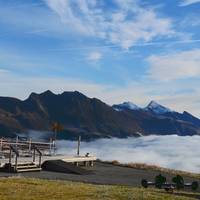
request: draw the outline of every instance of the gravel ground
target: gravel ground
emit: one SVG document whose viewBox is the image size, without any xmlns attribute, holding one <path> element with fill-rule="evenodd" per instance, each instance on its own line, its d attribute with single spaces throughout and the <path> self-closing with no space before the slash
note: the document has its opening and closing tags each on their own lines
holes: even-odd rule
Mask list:
<svg viewBox="0 0 200 200">
<path fill-rule="evenodd" d="M 10 176 L 24 177 L 37 178 L 55 180 L 63 180 L 74 181 L 90 183 L 99 184 L 104 184 L 109 185 L 107 184 L 116 185 L 138 186 L 140 186 L 141 180 L 142 179 L 144 178 L 150 181 L 153 181 L 155 176 L 159 174 L 159 172 L 150 170 L 144 170 L 129 168 L 127 167 L 115 166 L 111 164 L 100 162 L 95 162 L 95 163 L 94 167 L 86 168 L 92 171 L 92 173 L 87 175 L 78 175 L 70 173 L 62 173 L 45 171 L 37 172 L 30 172 L 14 174 L 0 172 L 0 177 L 12 177 Z M 168 181 L 170 182 L 172 177 L 175 176 L 166 173 L 162 173 L 162 175 L 166 176 Z M 196 180 L 188 177 L 184 177 L 185 182 L 190 182 Z"/>
</svg>

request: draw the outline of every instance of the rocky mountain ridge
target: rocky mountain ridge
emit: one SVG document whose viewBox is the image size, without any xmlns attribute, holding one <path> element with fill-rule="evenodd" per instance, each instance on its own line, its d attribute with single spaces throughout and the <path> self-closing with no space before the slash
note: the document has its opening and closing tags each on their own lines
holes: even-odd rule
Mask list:
<svg viewBox="0 0 200 200">
<path fill-rule="evenodd" d="M 155 102 L 151 102 L 146 108 L 142 109 L 135 105 L 128 102 L 128 103 L 110 106 L 96 98 L 89 98 L 79 92 L 64 92 L 61 94 L 55 94 L 50 91 L 47 91 L 40 94 L 32 93 L 25 101 L 10 97 L 0 97 L 0 135 L 7 137 L 14 137 L 19 133 L 26 133 L 31 130 L 51 132 L 51 125 L 54 121 L 63 124 L 64 130 L 57 136 L 63 139 L 76 139 L 80 134 L 84 140 L 90 140 L 100 138 L 107 138 L 116 137 L 121 138 L 144 135 L 157 134 L 159 135 L 174 134 L 185 136 L 186 135 L 200 135 L 200 120 L 189 113 L 188 112 L 180 113 L 173 111 Z"/>
</svg>

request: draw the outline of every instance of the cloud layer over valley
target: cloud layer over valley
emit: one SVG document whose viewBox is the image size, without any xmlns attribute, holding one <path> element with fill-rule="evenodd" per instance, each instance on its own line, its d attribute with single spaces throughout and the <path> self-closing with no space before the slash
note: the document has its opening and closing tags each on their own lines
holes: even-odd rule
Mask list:
<svg viewBox="0 0 200 200">
<path fill-rule="evenodd" d="M 199 156 L 200 152 L 200 148 L 199 144 L 200 140 L 200 136 L 193 136 L 181 137 L 174 135 L 170 136 L 150 136 L 137 138 L 117 139 L 116 138 L 110 139 L 102 139 L 91 142 L 81 142 L 81 154 L 84 154 L 88 152 L 93 155 L 102 160 L 108 161 L 117 160 L 123 163 L 128 163 L 132 162 L 141 163 L 153 164 L 169 168 L 199 173 L 200 165 L 200 161 Z M 58 141 L 58 152 L 66 154 L 75 154 L 76 152 L 77 143 L 70 141 Z"/>
</svg>

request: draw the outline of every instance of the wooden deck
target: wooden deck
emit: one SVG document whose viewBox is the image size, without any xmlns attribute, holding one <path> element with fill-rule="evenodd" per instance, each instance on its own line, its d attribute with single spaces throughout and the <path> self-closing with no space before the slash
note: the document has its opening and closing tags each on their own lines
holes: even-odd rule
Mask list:
<svg viewBox="0 0 200 200">
<path fill-rule="evenodd" d="M 84 156 L 79 155 L 80 141 L 78 147 L 78 152 L 76 156 L 68 155 L 56 155 L 56 149 L 55 142 L 51 140 L 50 141 L 49 143 L 29 141 L 21 141 L 17 138 L 16 140 L 4 139 L 0 138 L 0 167 L 2 169 L 7 169 L 5 170 L 17 172 L 22 168 L 27 171 L 26 168 L 34 170 L 38 170 L 41 169 L 41 165 L 46 161 L 51 161 L 58 160 L 63 161 L 66 163 L 71 163 L 76 165 L 77 167 L 79 164 L 83 164 L 86 166 L 93 166 L 93 162 L 96 160 L 96 156 L 89 156 L 91 155 L 87 154 Z"/>
<path fill-rule="evenodd" d="M 83 156 L 71 156 L 59 155 L 55 155 L 53 156 L 42 156 L 41 160 L 41 164 L 42 163 L 48 160 L 62 160 L 68 163 L 77 163 L 86 162 L 95 161 L 96 159 L 96 157 L 94 156 L 87 156 L 89 157 Z M 30 163 L 32 161 L 32 157 L 19 157 L 18 160 L 18 164 L 25 163 Z M 3 158 L 5 159 L 0 159 L 0 165 L 2 166 L 7 163 L 8 163 L 8 159 L 7 159 Z M 12 158 L 12 164 L 16 163 L 15 162 L 14 158 L 13 160 Z M 36 159 L 35 162 L 37 164 L 40 162 Z"/>
</svg>

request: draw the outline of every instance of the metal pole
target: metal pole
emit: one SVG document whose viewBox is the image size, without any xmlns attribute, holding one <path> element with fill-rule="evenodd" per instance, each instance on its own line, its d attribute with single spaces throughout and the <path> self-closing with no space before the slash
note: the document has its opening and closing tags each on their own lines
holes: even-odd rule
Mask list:
<svg viewBox="0 0 200 200">
<path fill-rule="evenodd" d="M 55 140 L 53 140 L 52 143 L 53 151 L 54 156 L 56 153 Z"/>
<path fill-rule="evenodd" d="M 16 137 L 16 142 L 17 144 L 19 139 L 17 135 Z"/>
<path fill-rule="evenodd" d="M 16 147 L 17 149 L 18 140 L 19 140 L 18 136 L 16 136 Z"/>
<path fill-rule="evenodd" d="M 30 137 L 29 144 L 29 153 L 31 153 L 31 143 L 32 141 Z"/>
<path fill-rule="evenodd" d="M 77 154 L 79 157 L 80 154 L 80 146 L 81 140 L 81 136 L 79 136 L 78 139 Z"/>
<path fill-rule="evenodd" d="M 56 142 L 57 134 L 57 130 L 55 130 L 54 141 L 54 156 L 56 153 Z"/>
<path fill-rule="evenodd" d="M 55 142 L 57 138 L 57 130 L 55 128 L 55 132 L 54 135 L 55 133 L 54 137 Z"/>
<path fill-rule="evenodd" d="M 52 150 L 52 139 L 50 138 L 49 153 L 51 156 Z"/>
<path fill-rule="evenodd" d="M 9 164 L 11 164 L 12 151 L 10 146 L 9 159 Z"/>
</svg>

